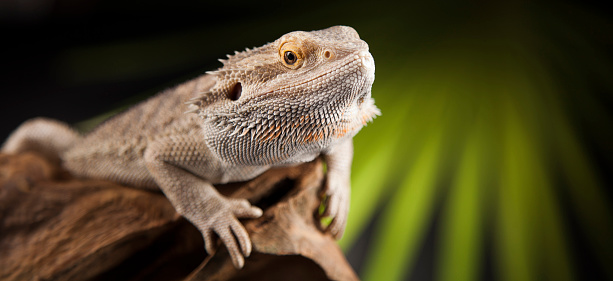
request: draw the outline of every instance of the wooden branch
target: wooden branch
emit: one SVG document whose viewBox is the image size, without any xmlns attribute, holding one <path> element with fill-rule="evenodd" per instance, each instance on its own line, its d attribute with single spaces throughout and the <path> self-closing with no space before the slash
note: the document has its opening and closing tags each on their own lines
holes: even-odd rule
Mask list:
<svg viewBox="0 0 613 281">
<path fill-rule="evenodd" d="M 191 224 L 178 215 L 163 194 L 121 186 L 107 181 L 76 179 L 36 155 L 27 153 L 18 155 L 0 154 L 0 280 L 270 280 L 358 280 L 333 238 L 319 229 L 315 213 L 319 205 L 319 190 L 323 180 L 321 162 L 317 160 L 300 166 L 272 170 L 251 181 L 217 186 L 224 195 L 239 198 L 246 198 L 265 211 L 261 218 L 243 221 L 253 241 L 254 251 L 242 270 L 235 270 L 224 246 L 218 246 L 216 254 L 209 256 L 205 254 L 201 235 Z"/>
</svg>

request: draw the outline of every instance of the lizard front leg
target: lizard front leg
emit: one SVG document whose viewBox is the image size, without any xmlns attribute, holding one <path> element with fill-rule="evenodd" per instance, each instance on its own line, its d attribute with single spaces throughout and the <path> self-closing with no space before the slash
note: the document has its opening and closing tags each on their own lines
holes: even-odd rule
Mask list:
<svg viewBox="0 0 613 281">
<path fill-rule="evenodd" d="M 245 199 L 231 199 L 223 196 L 206 180 L 196 175 L 201 175 L 220 170 L 219 161 L 216 161 L 202 141 L 196 138 L 187 136 L 188 137 L 172 137 L 159 140 L 150 145 L 145 152 L 145 159 L 148 170 L 177 211 L 199 229 L 203 236 L 206 250 L 210 255 L 214 253 L 213 233 L 217 234 L 227 248 L 235 267 L 242 268 L 244 264 L 244 258 L 250 255 L 252 248 L 251 241 L 247 232 L 237 218 L 256 218 L 262 216 L 262 210 L 253 206 Z"/>
<path fill-rule="evenodd" d="M 349 139 L 335 147 L 328 153 L 324 153 L 324 159 L 327 165 L 326 182 L 324 188 L 324 192 L 327 197 L 327 205 L 324 215 L 334 218 L 328 227 L 328 229 L 336 239 L 340 239 L 344 232 L 348 216 L 350 200 L 350 180 L 351 166 L 353 154 L 353 147 L 352 140 Z"/>
</svg>

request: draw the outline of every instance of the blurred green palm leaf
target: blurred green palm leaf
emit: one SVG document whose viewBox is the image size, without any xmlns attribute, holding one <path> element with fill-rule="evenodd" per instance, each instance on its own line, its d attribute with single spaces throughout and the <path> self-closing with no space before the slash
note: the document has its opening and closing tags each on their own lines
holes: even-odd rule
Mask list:
<svg viewBox="0 0 613 281">
<path fill-rule="evenodd" d="M 485 22 L 470 22 L 447 27 L 449 32 L 422 48 L 413 46 L 385 51 L 375 55 L 378 71 L 373 93 L 384 114 L 356 138 L 352 204 L 348 233 L 341 243 L 346 247 L 350 246 L 377 208 L 383 208 L 363 274 L 365 280 L 400 280 L 410 276 L 422 243 L 439 205 L 441 209 L 434 278 L 438 280 L 478 280 L 482 276 L 485 241 L 490 239 L 495 278 L 502 280 L 583 280 L 577 276 L 567 214 L 576 216 L 589 245 L 609 278 L 613 277 L 608 261 L 613 261 L 613 226 L 605 189 L 597 169 L 592 166 L 580 133 L 568 110 L 586 110 L 575 106 L 573 99 L 595 99 L 589 80 L 580 73 L 591 73 L 612 92 L 610 60 L 592 39 L 563 23 L 568 18 L 530 18 L 531 10 L 502 10 L 496 15 L 489 15 Z M 604 127 L 598 129 L 611 130 L 611 117 L 598 103 L 591 103 Z M 571 21 L 588 24 L 582 28 L 596 28 L 579 15 Z M 574 77 L 572 82 L 559 81 L 560 72 Z M 571 210 L 566 210 L 560 198 L 569 198 Z M 391 25 L 382 28 L 402 35 Z M 573 85 L 573 89 L 562 89 L 559 85 Z M 567 69 L 556 69 L 562 62 Z M 603 26 L 612 33 L 611 24 Z M 381 72 L 381 65 L 389 67 Z"/>
</svg>

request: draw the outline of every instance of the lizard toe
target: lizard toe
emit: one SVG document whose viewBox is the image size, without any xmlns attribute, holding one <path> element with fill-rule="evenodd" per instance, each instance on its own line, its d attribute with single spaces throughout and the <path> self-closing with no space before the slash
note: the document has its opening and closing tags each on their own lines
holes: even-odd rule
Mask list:
<svg viewBox="0 0 613 281">
<path fill-rule="evenodd" d="M 243 226 L 237 221 L 236 222 L 231 224 L 230 227 L 240 246 L 242 253 L 245 257 L 249 257 L 251 253 L 252 249 L 252 246 L 250 238 L 247 232 Z"/>
<path fill-rule="evenodd" d="M 212 231 L 208 229 L 204 230 L 201 230 L 201 232 L 203 236 L 205 247 L 205 249 L 208 255 L 213 255 L 215 252 L 215 250 L 212 235 Z"/>
<path fill-rule="evenodd" d="M 346 216 L 342 215 L 339 215 L 334 218 L 329 227 L 329 230 L 332 235 L 338 240 L 339 239 L 343 236 L 345 227 L 346 225 Z"/>
<path fill-rule="evenodd" d="M 220 238 L 226 246 L 227 250 L 235 267 L 239 269 L 244 266 L 244 257 L 240 250 L 236 240 L 230 226 L 226 225 L 222 227 L 218 227 L 216 231 Z"/>
<path fill-rule="evenodd" d="M 263 213 L 263 211 L 259 208 L 255 206 L 253 206 L 245 199 L 238 199 L 232 201 L 232 211 L 236 217 L 243 218 L 256 218 L 260 217 Z"/>
<path fill-rule="evenodd" d="M 333 218 L 331 222 L 327 229 L 336 239 L 340 239 L 342 237 L 347 221 L 349 203 L 347 198 L 337 193 L 332 193 L 332 195 L 329 195 L 327 202 L 326 210 L 323 215 Z"/>
</svg>

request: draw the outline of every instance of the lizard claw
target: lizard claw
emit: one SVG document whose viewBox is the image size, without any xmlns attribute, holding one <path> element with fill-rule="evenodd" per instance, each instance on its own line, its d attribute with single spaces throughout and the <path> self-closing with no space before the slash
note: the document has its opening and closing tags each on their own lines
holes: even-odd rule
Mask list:
<svg viewBox="0 0 613 281">
<path fill-rule="evenodd" d="M 347 220 L 349 209 L 349 185 L 334 181 L 335 180 L 330 178 L 325 188 L 325 194 L 327 197 L 326 208 L 323 215 L 333 218 L 327 229 L 336 239 L 340 239 L 344 232 Z"/>
<path fill-rule="evenodd" d="M 250 256 L 252 249 L 251 241 L 249 235 L 237 218 L 256 218 L 262 216 L 262 210 L 257 207 L 253 206 L 245 199 L 227 199 L 223 198 L 215 211 L 214 215 L 210 217 L 199 227 L 203 236 L 207 253 L 211 254 L 215 253 L 215 245 L 213 242 L 213 232 L 218 236 L 226 247 L 235 267 L 241 269 L 244 265 L 244 257 Z"/>
</svg>

